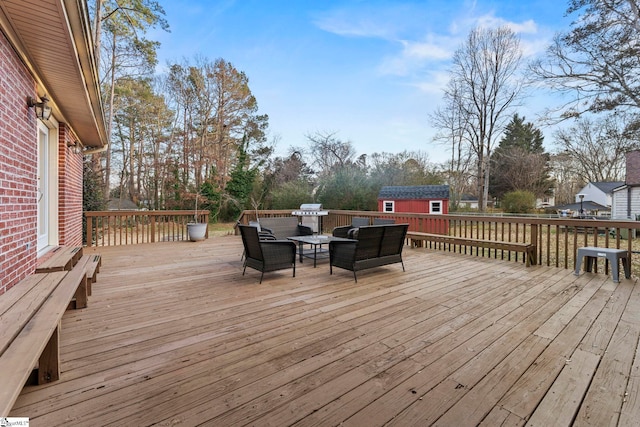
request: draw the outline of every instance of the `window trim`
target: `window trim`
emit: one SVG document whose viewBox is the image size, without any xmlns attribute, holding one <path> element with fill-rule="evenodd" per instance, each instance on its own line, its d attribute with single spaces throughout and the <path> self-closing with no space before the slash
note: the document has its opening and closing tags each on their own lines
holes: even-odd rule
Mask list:
<svg viewBox="0 0 640 427">
<path fill-rule="evenodd" d="M 435 214 L 439 215 L 443 214 L 443 200 L 429 200 L 429 213 L 431 214 Z M 438 205 L 438 211 L 434 213 L 434 205 Z"/>
</svg>

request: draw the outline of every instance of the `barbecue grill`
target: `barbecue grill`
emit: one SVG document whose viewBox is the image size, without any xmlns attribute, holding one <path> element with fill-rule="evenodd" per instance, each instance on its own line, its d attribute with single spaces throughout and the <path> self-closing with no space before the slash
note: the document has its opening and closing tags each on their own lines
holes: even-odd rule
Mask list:
<svg viewBox="0 0 640 427">
<path fill-rule="evenodd" d="M 322 231 L 322 217 L 328 215 L 328 210 L 322 210 L 322 205 L 315 203 L 307 203 L 305 204 L 301 204 L 299 210 L 293 211 L 292 214 L 293 216 L 297 216 L 301 219 L 301 224 L 310 227 L 314 233 L 318 233 Z"/>
</svg>

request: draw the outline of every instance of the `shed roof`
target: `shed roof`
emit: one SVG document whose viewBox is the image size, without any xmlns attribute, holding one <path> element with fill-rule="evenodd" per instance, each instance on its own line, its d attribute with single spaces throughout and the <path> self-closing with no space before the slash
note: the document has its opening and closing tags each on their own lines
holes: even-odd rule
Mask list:
<svg viewBox="0 0 640 427">
<path fill-rule="evenodd" d="M 402 199 L 448 199 L 450 195 L 449 185 L 422 185 L 420 186 L 385 186 L 380 190 L 378 198 L 381 199 L 391 199 L 395 200 Z"/>
</svg>

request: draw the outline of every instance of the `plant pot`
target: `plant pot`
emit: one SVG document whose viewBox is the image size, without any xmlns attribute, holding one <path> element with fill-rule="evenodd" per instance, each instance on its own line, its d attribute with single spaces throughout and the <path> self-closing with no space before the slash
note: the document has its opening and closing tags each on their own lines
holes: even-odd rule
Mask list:
<svg viewBox="0 0 640 427">
<path fill-rule="evenodd" d="M 205 239 L 208 224 L 204 223 L 187 223 L 187 229 L 190 241 L 201 241 Z"/>
</svg>

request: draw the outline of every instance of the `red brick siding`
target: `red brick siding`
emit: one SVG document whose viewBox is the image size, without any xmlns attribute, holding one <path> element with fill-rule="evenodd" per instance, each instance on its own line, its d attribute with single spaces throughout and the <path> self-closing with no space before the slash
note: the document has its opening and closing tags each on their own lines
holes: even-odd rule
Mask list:
<svg viewBox="0 0 640 427">
<path fill-rule="evenodd" d="M 78 141 L 66 125 L 61 123 L 59 130 L 59 206 L 59 236 L 61 245 L 72 246 L 82 246 L 82 193 L 83 189 L 82 182 L 83 160 L 83 155 L 74 152 L 73 146 L 68 146 L 68 144 L 73 145 Z"/>
<path fill-rule="evenodd" d="M 631 151 L 626 153 L 626 175 L 625 184 L 634 186 L 640 184 L 640 151 Z"/>
<path fill-rule="evenodd" d="M 26 96 L 35 96 L 35 83 L 30 74 L 18 58 L 3 33 L 0 32 L 0 236 L 0 295 L 35 270 L 36 260 L 36 231 L 37 215 L 36 192 L 37 156 L 37 123 L 32 109 L 26 106 Z"/>
</svg>

